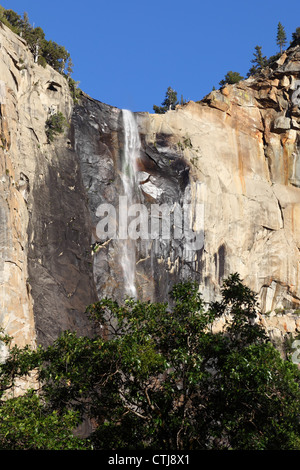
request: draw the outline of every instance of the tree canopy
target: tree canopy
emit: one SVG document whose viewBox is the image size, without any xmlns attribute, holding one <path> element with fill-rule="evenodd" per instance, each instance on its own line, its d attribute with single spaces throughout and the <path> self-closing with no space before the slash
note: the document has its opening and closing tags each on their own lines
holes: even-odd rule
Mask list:
<svg viewBox="0 0 300 470">
<path fill-rule="evenodd" d="M 87 314 L 105 335 L 98 334 L 90 338 L 66 331 L 49 347 L 36 350 L 13 348 L 7 360 L 0 367 L 2 398 L 0 405 L 0 448 L 67 448 L 119 449 L 192 450 L 269 450 L 300 449 L 300 411 L 299 370 L 290 360 L 283 360 L 257 321 L 258 308 L 255 294 L 243 284 L 238 275 L 234 274 L 224 281 L 221 300 L 205 308 L 196 283 L 189 281 L 173 286 L 168 303 L 141 302 L 130 299 L 121 304 L 111 299 L 104 299 L 88 307 Z M 19 398 L 4 400 L 4 394 L 19 376 L 24 376 L 34 370 L 38 373 L 37 389 Z M 93 431 L 87 440 L 72 437 L 69 429 L 81 419 L 90 419 L 93 423 Z M 215 330 L 215 321 L 221 318 L 225 319 L 224 330 Z"/>
<path fill-rule="evenodd" d="M 267 66 L 268 64 L 268 60 L 266 56 L 263 56 L 262 51 L 262 47 L 257 45 L 256 47 L 255 45 L 255 51 L 253 54 L 254 56 L 251 62 L 253 64 L 248 73 L 248 76 L 253 75 L 261 71 L 261 69 Z"/>
<path fill-rule="evenodd" d="M 244 76 L 243 78 L 238 72 L 229 71 L 225 76 L 219 83 L 220 86 L 223 86 L 227 84 L 233 84 L 237 83 L 242 80 L 243 80 Z"/>
<path fill-rule="evenodd" d="M 163 114 L 169 110 L 174 109 L 178 103 L 177 96 L 177 92 L 170 87 L 169 86 L 166 92 L 164 101 L 162 102 L 162 106 L 153 105 L 153 109 L 156 114 Z M 181 98 L 181 102 L 183 103 L 183 98 Z"/>
<path fill-rule="evenodd" d="M 296 32 L 293 32 L 292 36 L 292 40 L 295 41 L 299 40 L 300 38 L 300 27 L 297 27 L 295 31 Z"/>
<path fill-rule="evenodd" d="M 44 30 L 40 27 L 33 27 L 29 22 L 28 14 L 25 12 L 22 17 L 12 10 L 7 10 L 0 6 L 0 20 L 16 33 L 26 40 L 28 46 L 34 57 L 35 62 L 43 65 L 48 64 L 60 73 L 70 76 L 72 63 L 70 55 L 64 46 L 59 45 L 51 40 L 46 40 Z"/>
<path fill-rule="evenodd" d="M 280 47 L 280 53 L 282 53 L 282 50 L 284 46 L 286 43 L 287 38 L 286 35 L 285 30 L 282 24 L 279 21 L 277 28 L 276 44 Z"/>
</svg>

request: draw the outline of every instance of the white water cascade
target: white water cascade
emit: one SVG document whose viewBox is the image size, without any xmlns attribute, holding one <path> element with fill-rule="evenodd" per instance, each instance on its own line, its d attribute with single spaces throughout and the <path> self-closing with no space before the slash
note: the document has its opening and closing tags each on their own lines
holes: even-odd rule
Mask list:
<svg viewBox="0 0 300 470">
<path fill-rule="evenodd" d="M 121 177 L 124 191 L 124 195 L 127 199 L 127 207 L 129 208 L 134 202 L 134 197 L 137 192 L 136 174 L 137 172 L 137 161 L 140 155 L 141 144 L 138 130 L 134 114 L 128 110 L 122 110 L 124 131 L 124 152 L 121 169 Z M 124 275 L 124 289 L 126 295 L 136 298 L 136 288 L 135 284 L 136 266 L 136 248 L 135 241 L 130 239 L 128 236 L 119 241 L 123 244 L 120 246 L 121 256 L 120 260 Z"/>
</svg>

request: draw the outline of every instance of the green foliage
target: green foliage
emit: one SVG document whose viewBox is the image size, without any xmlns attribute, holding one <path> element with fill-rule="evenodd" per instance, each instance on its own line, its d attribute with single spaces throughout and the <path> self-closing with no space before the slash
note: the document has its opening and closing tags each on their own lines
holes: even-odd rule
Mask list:
<svg viewBox="0 0 300 470">
<path fill-rule="evenodd" d="M 42 56 L 39 56 L 38 61 L 37 63 L 43 67 L 44 68 L 46 68 L 47 64 L 47 63 L 46 59 Z"/>
<path fill-rule="evenodd" d="M 180 104 L 182 106 L 186 104 L 187 103 L 186 99 L 184 99 L 183 95 L 181 95 Z"/>
<path fill-rule="evenodd" d="M 286 43 L 287 38 L 286 35 L 285 30 L 281 23 L 279 21 L 277 28 L 276 44 L 280 47 L 280 53 L 282 53 L 282 49 Z"/>
<path fill-rule="evenodd" d="M 165 99 L 162 103 L 162 106 L 153 105 L 153 109 L 156 114 L 163 114 L 167 112 L 169 110 L 175 109 L 175 108 L 178 103 L 177 96 L 177 92 L 170 87 L 169 86 L 166 92 Z M 182 96 L 181 99 L 181 103 L 184 104 L 184 101 Z"/>
<path fill-rule="evenodd" d="M 0 408 L 0 450 L 69 450 L 86 449 L 88 445 L 87 441 L 74 437 L 73 431 L 79 423 L 77 414 L 72 411 L 67 411 L 61 415 L 56 411 L 50 411 L 47 406 L 32 389 L 24 395 L 16 398 L 9 399 L 3 402 Z"/>
<path fill-rule="evenodd" d="M 292 41 L 298 41 L 300 38 L 300 27 L 297 27 L 295 31 L 292 35 Z"/>
<path fill-rule="evenodd" d="M 84 417 L 92 419 L 96 427 L 86 444 L 94 449 L 151 449 L 167 451 L 200 449 L 265 450 L 300 450 L 300 410 L 299 371 L 293 363 L 283 360 L 269 340 L 261 326 L 256 322 L 258 310 L 256 295 L 242 283 L 238 275 L 234 274 L 224 281 L 221 300 L 205 308 L 196 283 L 189 281 L 173 286 L 169 303 L 156 303 L 127 300 L 122 304 L 110 299 L 104 299 L 88 307 L 87 313 L 92 321 L 105 332 L 106 340 L 100 334 L 88 339 L 66 331 L 48 349 L 40 348 L 36 351 L 13 349 L 10 357 L 1 367 L 0 379 L 4 378 L 4 389 L 9 387 L 13 377 L 24 375 L 34 369 L 38 371 L 39 399 L 32 391 L 23 397 L 0 403 L 0 438 L 3 448 L 68 448 L 85 445 L 71 436 L 68 430 Z M 213 324 L 221 317 L 225 319 L 224 331 L 214 331 Z M 61 445 L 57 443 L 56 435 L 62 435 Z"/>
<path fill-rule="evenodd" d="M 243 78 L 238 72 L 229 71 L 225 76 L 219 83 L 220 86 L 223 86 L 227 84 L 233 84 L 237 83 L 242 80 L 243 80 L 244 76 Z"/>
<path fill-rule="evenodd" d="M 46 43 L 44 31 L 39 27 L 33 28 L 29 27 L 25 34 L 25 38 L 28 44 L 29 48 L 34 55 L 36 54 L 37 49 L 38 45 L 40 50 L 39 56 L 42 56 L 41 53 L 43 49 L 44 44 Z"/>
<path fill-rule="evenodd" d="M 28 347 L 23 348 L 11 347 L 12 338 L 2 333 L 0 335 L 0 345 L 8 349 L 9 353 L 5 360 L 0 362 L 0 450 L 51 450 L 86 449 L 90 447 L 89 441 L 74 437 L 74 430 L 80 422 L 78 413 L 70 410 L 60 413 L 49 406 L 47 402 L 39 395 L 38 391 L 29 390 L 22 396 L 13 397 L 16 384 L 20 379 L 24 379 L 37 367 L 41 364 L 40 350 L 34 351 Z"/>
<path fill-rule="evenodd" d="M 253 65 L 250 69 L 247 76 L 253 75 L 256 74 L 262 70 L 262 68 L 266 67 L 268 64 L 268 60 L 266 56 L 263 56 L 262 51 L 262 47 L 257 45 L 255 48 L 254 57 L 251 61 Z"/>
<path fill-rule="evenodd" d="M 48 64 L 60 73 L 64 73 L 67 62 L 69 60 L 70 56 L 64 47 L 57 44 L 58 43 L 51 41 L 44 41 L 42 49 L 41 54 L 46 60 Z"/>
<path fill-rule="evenodd" d="M 14 32 L 18 34 L 19 34 L 21 28 L 22 22 L 22 20 L 20 16 L 12 10 L 6 10 L 2 7 L 1 6 L 0 19 L 0 20 Z"/>
<path fill-rule="evenodd" d="M 33 27 L 30 25 L 27 13 L 24 13 L 23 18 L 12 10 L 6 10 L 1 6 L 0 13 L 0 20 L 14 32 L 25 39 L 29 48 L 33 55 L 36 62 L 43 66 L 47 63 L 57 71 L 62 74 L 67 74 L 68 77 L 72 72 L 72 63 L 70 55 L 64 47 L 50 40 L 46 40 L 44 30 L 40 27 Z"/>
<path fill-rule="evenodd" d="M 68 81 L 69 87 L 71 95 L 75 104 L 78 103 L 79 100 L 82 93 L 81 89 L 78 87 L 79 83 L 80 82 L 76 82 L 70 77 L 69 76 Z"/>
<path fill-rule="evenodd" d="M 48 143 L 53 142 L 56 135 L 59 134 L 63 133 L 67 124 L 67 122 L 64 116 L 61 112 L 58 112 L 58 113 L 51 115 L 47 120 L 45 124 L 45 131 L 47 136 L 48 142 Z"/>
<path fill-rule="evenodd" d="M 177 144 L 180 150 L 185 151 L 183 150 L 187 148 L 191 148 L 193 147 L 192 145 L 191 138 L 187 136 L 182 140 L 184 141 L 179 141 Z"/>
</svg>

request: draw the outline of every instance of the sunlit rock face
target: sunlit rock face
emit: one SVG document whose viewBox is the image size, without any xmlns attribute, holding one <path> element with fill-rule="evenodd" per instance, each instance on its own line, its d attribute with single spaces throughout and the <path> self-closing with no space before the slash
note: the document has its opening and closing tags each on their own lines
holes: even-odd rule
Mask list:
<svg viewBox="0 0 300 470">
<path fill-rule="evenodd" d="M 199 231 L 199 240 L 191 250 L 187 238 L 193 239 L 192 226 L 185 224 L 188 230 L 184 230 L 184 210 L 193 212 L 197 198 L 197 184 L 190 180 L 190 166 L 174 142 L 172 136 L 160 133 L 155 136 L 155 141 L 147 142 L 148 137 L 144 132 L 145 121 L 149 116 L 142 114 L 134 116 L 140 140 L 139 152 L 135 164 L 135 174 L 132 185 L 133 203 L 139 205 L 140 212 L 130 212 L 129 187 L 124 191 L 123 177 L 126 142 L 123 111 L 92 100 L 87 97 L 75 108 L 72 121 L 74 146 L 80 160 L 84 186 L 87 192 L 93 225 L 92 244 L 94 246 L 93 263 L 95 282 L 99 296 L 105 294 L 121 300 L 132 292 L 126 290 L 125 280 L 127 271 L 131 269 L 130 257 L 135 260 L 134 270 L 135 296 L 144 300 L 165 300 L 174 282 L 189 278 L 198 279 L 197 266 L 203 247 L 201 226 Z M 117 228 L 115 236 L 100 239 L 97 228 L 101 218 L 101 207 L 105 204 L 114 207 L 117 218 Z M 128 213 L 125 239 L 133 246 L 126 266 L 122 265 L 123 254 L 125 249 L 123 240 L 120 240 L 120 216 L 124 216 L 124 210 Z M 186 216 L 187 220 L 193 224 L 197 218 Z M 119 197 L 127 198 L 127 208 Z M 140 220 L 139 215 L 142 210 L 145 217 Z M 174 222 L 178 226 L 174 233 Z"/>
<path fill-rule="evenodd" d="M 85 94 L 76 106 L 70 95 L 67 80 L 51 68 L 36 65 L 23 40 L 3 26 L 0 30 L 0 218 L 0 284 L 1 296 L 0 325 L 19 344 L 50 344 L 65 328 L 89 335 L 91 326 L 85 314 L 86 306 L 105 295 L 120 300 L 130 293 L 143 300 L 165 300 L 173 284 L 181 280 L 192 279 L 197 282 L 206 302 L 219 298 L 223 278 L 237 271 L 245 283 L 257 293 L 263 312 L 282 312 L 274 321 L 263 320 L 276 336 L 298 330 L 297 312 L 300 300 L 299 266 L 300 218 L 300 46 L 290 47 L 277 62 L 257 76 L 213 92 L 200 102 L 191 102 L 163 115 L 140 113 L 127 115 L 121 110 L 95 100 Z M 69 127 L 49 145 L 45 132 L 45 123 L 50 114 L 60 111 L 69 121 Z M 131 149 L 135 149 L 134 166 L 130 168 Z M 131 175 L 129 187 L 124 183 L 128 170 Z M 290 312 L 288 320 L 282 318 L 284 308 Z M 109 231 L 103 236 L 103 219 Z"/>
<path fill-rule="evenodd" d="M 49 344 L 65 329 L 89 331 L 90 325 L 84 311 L 87 304 L 96 298 L 91 262 L 89 234 L 90 217 L 82 183 L 79 162 L 67 135 L 57 137 L 54 144 L 48 144 L 45 132 L 45 122 L 51 114 L 60 111 L 69 120 L 74 106 L 65 78 L 48 66 L 44 68 L 34 64 L 32 55 L 23 40 L 4 26 L 0 26 L 0 197 L 0 325 L 21 346 L 28 344 L 33 346 L 38 343 Z"/>
<path fill-rule="evenodd" d="M 299 274 L 299 254 L 300 238 L 299 141 L 300 117 L 299 104 L 300 84 L 299 77 L 300 55 L 299 46 L 291 49 L 261 75 L 213 92 L 200 103 L 191 102 L 163 115 L 153 115 L 138 112 L 135 117 L 140 134 L 141 148 L 137 167 L 136 186 L 140 202 L 147 207 L 149 215 L 153 206 L 166 204 L 172 209 L 189 204 L 190 210 L 198 215 L 191 218 L 203 242 L 193 250 L 187 250 L 186 238 L 181 236 L 167 240 L 138 240 L 136 244 L 136 282 L 139 298 L 164 299 L 173 283 L 188 278 L 197 280 L 206 301 L 214 300 L 219 294 L 222 280 L 231 273 L 238 272 L 247 284 L 258 293 L 262 310 L 267 312 L 280 308 L 298 308 L 300 299 Z M 75 111 L 73 122 L 76 147 L 81 163 L 85 186 L 89 197 L 94 229 L 92 241 L 97 242 L 97 207 L 105 202 L 118 206 L 118 196 L 122 193 L 120 182 L 120 170 L 124 143 L 122 111 L 86 98 Z M 94 272 L 99 295 L 103 291 L 122 298 L 122 272 L 120 266 L 120 246 L 113 238 L 100 245 L 94 255 Z"/>
</svg>

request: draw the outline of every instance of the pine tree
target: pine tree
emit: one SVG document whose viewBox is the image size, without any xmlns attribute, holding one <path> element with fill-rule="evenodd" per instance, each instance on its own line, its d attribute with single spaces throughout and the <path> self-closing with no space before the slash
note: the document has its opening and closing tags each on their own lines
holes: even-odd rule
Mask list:
<svg viewBox="0 0 300 470">
<path fill-rule="evenodd" d="M 11 30 L 17 34 L 20 34 L 22 23 L 23 22 L 21 16 L 12 10 L 4 10 L 2 14 L 1 21 L 3 21 Z"/>
<path fill-rule="evenodd" d="M 30 25 L 29 18 L 27 12 L 24 12 L 23 15 L 23 20 L 21 21 L 20 30 L 20 36 L 26 38 L 32 29 L 32 26 Z"/>
<path fill-rule="evenodd" d="M 73 67 L 74 65 L 72 60 L 70 56 L 69 57 L 67 61 L 67 64 L 65 68 L 65 71 L 69 81 L 69 79 L 70 79 L 73 72 Z"/>
<path fill-rule="evenodd" d="M 46 60 L 48 64 L 60 73 L 64 73 L 66 64 L 70 57 L 70 55 L 64 47 L 59 45 L 55 41 L 49 40 L 51 41 L 45 41 L 43 45 L 43 50 L 42 48 L 41 54 Z"/>
<path fill-rule="evenodd" d="M 277 36 L 276 41 L 277 39 L 277 44 L 280 48 L 280 53 L 282 53 L 282 50 L 284 46 L 286 43 L 286 35 L 285 30 L 281 23 L 279 21 L 277 29 Z"/>
<path fill-rule="evenodd" d="M 158 114 L 163 114 L 169 110 L 174 109 L 178 103 L 177 96 L 177 92 L 170 87 L 168 87 L 165 97 L 165 99 L 160 107 L 155 105 L 153 106 L 153 110 Z"/>
<path fill-rule="evenodd" d="M 45 42 L 45 34 L 41 27 L 37 27 L 27 32 L 25 38 L 27 41 L 29 48 L 33 54 L 35 63 L 37 63 L 39 58 L 41 54 L 41 51 Z"/>
<path fill-rule="evenodd" d="M 262 55 L 262 47 L 257 45 L 255 48 L 254 57 L 251 61 L 253 65 L 250 69 L 248 73 L 248 77 L 257 73 L 263 68 L 267 66 L 268 62 L 268 61 L 267 57 Z"/>
<path fill-rule="evenodd" d="M 0 21 L 10 28 L 14 32 L 26 40 L 29 48 L 32 53 L 34 58 L 34 62 L 39 64 L 45 67 L 48 64 L 61 74 L 66 74 L 70 80 L 73 64 L 70 55 L 66 49 L 55 42 L 46 40 L 44 30 L 40 27 L 34 27 L 30 24 L 28 15 L 25 11 L 22 17 L 12 10 L 7 10 L 0 5 Z"/>
</svg>

